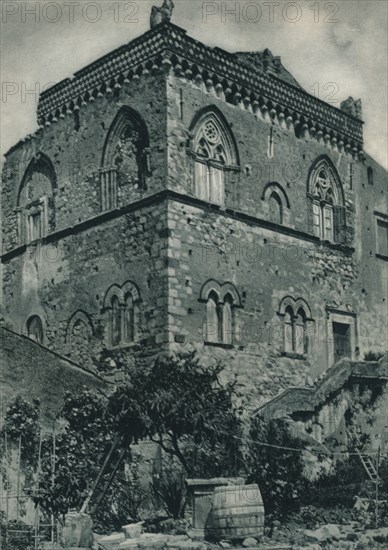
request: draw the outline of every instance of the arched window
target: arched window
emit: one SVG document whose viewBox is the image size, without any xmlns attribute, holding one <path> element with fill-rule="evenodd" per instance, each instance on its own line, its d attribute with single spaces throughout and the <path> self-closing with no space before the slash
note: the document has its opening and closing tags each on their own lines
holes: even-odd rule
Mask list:
<svg viewBox="0 0 388 550">
<path fill-rule="evenodd" d="M 134 342 L 134 307 L 133 298 L 131 294 L 127 293 L 124 300 L 124 330 L 123 332 L 124 342 L 129 343 Z"/>
<path fill-rule="evenodd" d="M 77 362 L 85 366 L 89 366 L 91 363 L 92 339 L 94 334 L 93 325 L 91 319 L 87 313 L 82 310 L 77 310 L 70 319 L 67 326 L 65 339 L 67 346 L 68 354 Z"/>
<path fill-rule="evenodd" d="M 146 186 L 146 177 L 150 172 L 149 141 L 147 128 L 140 115 L 128 107 L 122 107 L 117 115 L 110 128 L 105 145 L 101 169 L 101 207 L 103 211 L 118 207 L 118 202 L 124 204 L 130 200 L 134 190 L 143 190 Z"/>
<path fill-rule="evenodd" d="M 118 297 L 114 295 L 111 301 L 111 342 L 112 346 L 116 346 L 120 344 L 121 340 L 121 310 Z"/>
<path fill-rule="evenodd" d="M 195 193 L 200 199 L 221 205 L 224 203 L 225 187 L 225 175 L 228 171 L 238 166 L 237 154 L 233 138 L 225 122 L 215 111 L 207 111 L 202 116 L 198 117 L 192 129 L 192 133 L 194 137 L 192 141 L 191 153 L 194 160 L 194 179 Z"/>
<path fill-rule="evenodd" d="M 269 209 L 270 221 L 271 221 L 278 224 L 282 224 L 283 222 L 283 209 L 281 200 L 279 196 L 276 192 L 273 192 L 270 197 L 269 202 Z"/>
<path fill-rule="evenodd" d="M 27 322 L 27 334 L 29 338 L 39 343 L 43 343 L 43 325 L 41 320 L 39 316 L 35 315 L 29 318 Z"/>
<path fill-rule="evenodd" d="M 51 162 L 44 154 L 38 154 L 30 163 L 25 173 L 18 192 L 17 201 L 17 208 L 19 235 L 20 242 L 30 242 L 38 240 L 46 236 L 49 232 L 55 228 L 54 217 L 54 210 L 53 193 L 56 186 L 56 176 Z"/>
<path fill-rule="evenodd" d="M 293 352 L 294 348 L 293 324 L 293 311 L 291 307 L 287 307 L 285 312 L 284 321 L 284 352 Z"/>
<path fill-rule="evenodd" d="M 321 159 L 315 165 L 310 172 L 309 185 L 309 192 L 308 196 L 311 202 L 312 222 L 313 233 L 320 239 L 337 242 L 343 242 L 345 239 L 345 212 L 343 190 L 340 180 L 336 171 L 329 161 L 325 159 Z"/>
<path fill-rule="evenodd" d="M 231 295 L 227 294 L 224 300 L 224 303 L 222 309 L 222 314 L 223 342 L 226 344 L 233 344 L 234 331 L 233 314 L 233 299 Z"/>
<path fill-rule="evenodd" d="M 302 355 L 306 353 L 307 349 L 306 321 L 306 315 L 303 308 L 299 308 L 296 315 L 295 319 L 294 328 L 294 338 L 295 342 L 294 349 L 296 354 Z"/>
<path fill-rule="evenodd" d="M 219 307 L 219 297 L 215 292 L 211 292 L 208 298 L 206 308 L 206 342 L 216 343 L 220 341 L 220 330 Z"/>
</svg>

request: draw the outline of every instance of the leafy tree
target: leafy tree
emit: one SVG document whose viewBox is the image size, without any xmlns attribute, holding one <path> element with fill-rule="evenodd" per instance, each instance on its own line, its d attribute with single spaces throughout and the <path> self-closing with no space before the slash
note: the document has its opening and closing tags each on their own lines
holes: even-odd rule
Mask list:
<svg viewBox="0 0 388 550">
<path fill-rule="evenodd" d="M 6 434 L 9 441 L 15 443 L 21 438 L 22 445 L 21 448 L 21 457 L 24 462 L 33 465 L 36 460 L 36 451 L 38 446 L 39 436 L 39 416 L 40 404 L 39 400 L 27 401 L 18 395 L 15 400 L 9 404 L 5 415 L 4 422 L 1 432 L 1 443 L 3 447 L 5 441 L 4 434 Z"/>
<path fill-rule="evenodd" d="M 177 458 L 189 476 L 235 475 L 241 467 L 242 459 L 238 439 L 241 433 L 240 411 L 234 405 L 235 381 L 221 383 L 220 378 L 223 368 L 219 362 L 205 367 L 196 352 L 160 355 L 151 364 L 143 362 L 130 372 L 130 381 L 119 389 L 110 399 L 110 409 L 120 420 L 120 428 L 142 438 L 147 436 L 159 444 L 166 453 Z"/>
<path fill-rule="evenodd" d="M 88 489 L 95 479 L 106 454 L 111 446 L 115 434 L 114 425 L 114 420 L 107 412 L 107 402 L 105 398 L 98 396 L 90 390 L 84 390 L 75 395 L 68 392 L 65 396 L 64 403 L 59 417 L 63 426 L 62 430 L 56 435 L 55 466 L 52 455 L 53 441 L 51 436 L 44 440 L 42 446 L 42 457 L 41 472 L 39 478 L 39 492 L 33 495 L 35 502 L 40 504 L 43 510 L 56 516 L 64 514 L 71 508 L 80 508 L 87 494 Z"/>
</svg>

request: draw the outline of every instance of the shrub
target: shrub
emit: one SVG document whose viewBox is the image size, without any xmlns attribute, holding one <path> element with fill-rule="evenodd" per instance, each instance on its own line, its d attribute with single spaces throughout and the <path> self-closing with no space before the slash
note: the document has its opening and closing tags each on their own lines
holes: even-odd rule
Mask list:
<svg viewBox="0 0 388 550">
<path fill-rule="evenodd" d="M 287 422 L 283 419 L 277 420 L 267 420 L 260 417 L 255 417 L 252 422 L 250 433 L 250 442 L 248 448 L 247 465 L 248 483 L 257 483 L 261 491 L 267 516 L 267 521 L 284 517 L 292 511 L 299 508 L 301 497 L 309 483 L 303 474 L 304 464 L 302 453 L 289 450 L 286 448 L 294 448 L 301 449 L 301 442 L 290 434 Z"/>
</svg>

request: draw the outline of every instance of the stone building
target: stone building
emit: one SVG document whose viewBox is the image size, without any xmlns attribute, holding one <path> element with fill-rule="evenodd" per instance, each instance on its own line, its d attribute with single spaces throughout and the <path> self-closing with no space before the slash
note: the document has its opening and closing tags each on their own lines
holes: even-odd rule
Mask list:
<svg viewBox="0 0 388 550">
<path fill-rule="evenodd" d="M 39 130 L 14 146 L 6 155 L 2 192 L 2 284 L 3 314 L 13 331 L 30 337 L 49 349 L 92 370 L 92 358 L 106 348 L 114 352 L 125 349 L 129 357 L 194 346 L 210 357 L 219 357 L 236 372 L 257 406 L 290 386 L 303 385 L 344 357 L 361 361 L 366 352 L 383 352 L 386 345 L 388 222 L 386 171 L 363 151 L 363 125 L 360 101 L 349 98 L 339 109 L 307 93 L 270 51 L 231 53 L 204 45 L 168 20 L 160 20 L 152 29 L 43 92 L 38 105 Z"/>
</svg>

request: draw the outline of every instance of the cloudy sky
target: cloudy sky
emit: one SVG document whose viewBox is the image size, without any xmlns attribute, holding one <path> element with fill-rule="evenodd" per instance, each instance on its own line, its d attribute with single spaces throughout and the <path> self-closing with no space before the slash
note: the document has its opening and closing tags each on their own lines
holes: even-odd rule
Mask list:
<svg viewBox="0 0 388 550">
<path fill-rule="evenodd" d="M 201 41 L 230 51 L 271 49 L 274 55 L 280 55 L 283 63 L 305 89 L 325 100 L 329 100 L 336 106 L 349 96 L 362 99 L 363 107 L 365 150 L 387 168 L 387 34 L 388 20 L 386 0 L 291 1 L 283 0 L 273 1 L 259 0 L 225 1 L 175 0 L 173 22 L 187 30 L 188 34 Z M 162 0 L 98 0 L 2 1 L 1 34 L 1 155 L 26 134 L 36 130 L 36 110 L 39 91 L 64 78 L 113 49 L 128 42 L 148 29 L 151 4 L 161 5 Z"/>
</svg>

